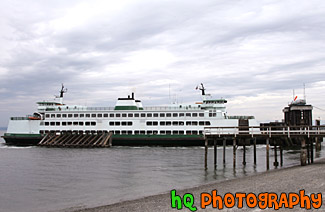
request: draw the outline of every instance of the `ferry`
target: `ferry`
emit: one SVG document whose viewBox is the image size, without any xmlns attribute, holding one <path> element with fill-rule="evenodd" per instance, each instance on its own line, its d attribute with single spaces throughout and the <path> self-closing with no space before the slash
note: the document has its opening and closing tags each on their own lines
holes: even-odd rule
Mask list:
<svg viewBox="0 0 325 212">
<path fill-rule="evenodd" d="M 3 137 L 8 145 L 37 145 L 42 139 L 46 135 L 50 133 L 59 134 L 71 133 L 72 134 L 96 134 L 112 132 L 113 145 L 125 145 L 129 146 L 140 145 L 182 146 L 191 146 L 204 145 L 204 127 L 234 127 L 239 126 L 240 122 L 244 123 L 248 126 L 259 126 L 254 116 L 230 116 L 227 114 L 226 107 L 227 100 L 223 98 L 215 99 L 205 93 L 204 85 L 202 83 L 195 88 L 200 91 L 202 99 L 194 104 L 174 104 L 167 106 L 143 107 L 142 102 L 135 98 L 134 93 L 125 98 L 118 98 L 115 107 L 91 107 L 79 105 L 70 105 L 64 104 L 63 99 L 64 95 L 68 90 L 62 85 L 59 96 L 55 97 L 54 101 L 47 101 L 37 102 L 37 110 L 34 114 L 23 117 L 12 117 L 10 118 L 7 130 Z"/>
</svg>

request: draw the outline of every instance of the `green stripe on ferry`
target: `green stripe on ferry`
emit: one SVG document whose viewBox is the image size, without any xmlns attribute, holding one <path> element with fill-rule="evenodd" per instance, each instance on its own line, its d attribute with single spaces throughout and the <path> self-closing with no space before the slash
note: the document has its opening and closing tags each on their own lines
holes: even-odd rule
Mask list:
<svg viewBox="0 0 325 212">
<path fill-rule="evenodd" d="M 138 107 L 136 106 L 115 106 L 114 110 L 138 110 Z"/>
</svg>

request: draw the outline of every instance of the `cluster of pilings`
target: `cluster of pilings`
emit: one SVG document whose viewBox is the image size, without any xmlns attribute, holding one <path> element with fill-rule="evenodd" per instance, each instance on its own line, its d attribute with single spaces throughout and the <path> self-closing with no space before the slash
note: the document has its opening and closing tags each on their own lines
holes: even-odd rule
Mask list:
<svg viewBox="0 0 325 212">
<path fill-rule="evenodd" d="M 102 132 L 104 133 L 92 134 L 86 134 L 68 133 L 60 134 L 50 133 L 46 134 L 42 140 L 38 143 L 38 146 L 51 147 L 73 147 L 80 148 L 85 147 L 89 148 L 94 147 L 110 147 L 112 144 L 112 132 Z"/>
<path fill-rule="evenodd" d="M 246 146 L 253 145 L 254 166 L 257 162 L 256 149 L 256 137 L 251 138 L 247 138 L 247 136 L 241 136 L 237 135 L 236 137 L 222 136 L 206 136 L 205 141 L 205 169 L 207 169 L 208 159 L 208 147 L 212 142 L 214 149 L 214 167 L 216 170 L 217 164 L 217 148 L 218 144 L 222 144 L 223 148 L 223 164 L 227 163 L 226 162 L 226 147 L 227 143 L 232 140 L 233 152 L 233 168 L 236 168 L 236 158 L 238 145 L 243 147 L 243 159 L 242 164 L 246 166 Z M 295 142 L 299 142 L 301 145 L 301 164 L 302 166 L 313 163 L 314 157 L 314 141 L 315 143 L 315 150 L 318 151 L 321 149 L 321 144 L 320 137 L 314 137 L 301 136 L 293 138 Z M 283 139 L 266 137 L 265 139 L 266 149 L 266 169 L 269 170 L 270 168 L 270 146 L 274 146 L 274 167 L 283 166 L 283 149 L 284 145 Z M 280 164 L 278 161 L 278 151 L 280 156 Z"/>
</svg>

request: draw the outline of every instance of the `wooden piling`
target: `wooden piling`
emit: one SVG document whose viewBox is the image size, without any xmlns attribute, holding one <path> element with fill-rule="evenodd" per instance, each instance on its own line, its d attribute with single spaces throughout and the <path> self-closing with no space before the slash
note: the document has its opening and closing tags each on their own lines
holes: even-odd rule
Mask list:
<svg viewBox="0 0 325 212">
<path fill-rule="evenodd" d="M 306 140 L 307 157 L 307 163 L 310 164 L 310 140 L 308 137 Z"/>
<path fill-rule="evenodd" d="M 254 143 L 254 165 L 256 165 L 256 160 L 257 162 L 256 157 L 256 139 L 255 137 L 253 141 Z"/>
<path fill-rule="evenodd" d="M 214 139 L 214 166 L 215 170 L 217 166 L 217 141 L 218 140 Z"/>
<path fill-rule="evenodd" d="M 243 150 L 243 161 L 242 163 L 245 167 L 246 163 L 246 148 L 245 141 L 244 139 Z"/>
<path fill-rule="evenodd" d="M 236 148 L 237 150 L 236 143 L 236 138 L 233 138 L 233 167 L 235 170 L 236 166 Z"/>
<path fill-rule="evenodd" d="M 314 151 L 313 148 L 314 150 L 313 145 L 313 138 L 310 138 L 310 153 L 311 163 L 314 163 Z"/>
<path fill-rule="evenodd" d="M 275 142 L 274 149 L 274 166 L 277 167 L 278 167 L 277 153 L 277 146 Z"/>
<path fill-rule="evenodd" d="M 283 144 L 281 140 L 280 151 L 280 166 L 283 166 L 283 145 L 282 147 Z"/>
<path fill-rule="evenodd" d="M 269 169 L 269 138 L 266 138 L 266 167 L 268 171 Z"/>
<path fill-rule="evenodd" d="M 226 162 L 226 138 L 224 138 L 223 141 L 223 164 L 227 163 Z"/>
<path fill-rule="evenodd" d="M 207 164 L 208 150 L 208 140 L 206 137 L 205 142 L 205 170 L 209 169 L 208 168 Z"/>
<path fill-rule="evenodd" d="M 320 151 L 321 149 L 321 144 L 320 139 L 321 138 L 317 137 L 315 139 L 315 148 L 316 152 Z"/>
<path fill-rule="evenodd" d="M 305 166 L 306 164 L 306 158 L 307 154 L 306 147 L 306 142 L 305 138 L 302 138 L 301 141 L 301 158 L 300 156 L 301 160 L 301 166 Z"/>
</svg>

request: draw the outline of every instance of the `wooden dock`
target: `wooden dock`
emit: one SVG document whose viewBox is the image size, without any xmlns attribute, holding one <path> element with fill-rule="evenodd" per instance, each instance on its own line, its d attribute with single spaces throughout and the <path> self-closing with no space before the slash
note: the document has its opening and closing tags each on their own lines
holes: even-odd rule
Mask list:
<svg viewBox="0 0 325 212">
<path fill-rule="evenodd" d="M 38 146 L 49 147 L 70 147 L 81 148 L 102 147 L 108 147 L 112 146 L 112 132 L 102 132 L 104 133 L 92 134 L 84 134 L 72 133 L 56 134 L 50 133 L 46 134 L 42 140 L 38 143 Z"/>
<path fill-rule="evenodd" d="M 222 142 L 223 148 L 223 162 L 225 165 L 226 141 L 232 140 L 233 148 L 233 167 L 236 168 L 236 151 L 238 146 L 243 146 L 243 160 L 242 164 L 246 166 L 246 146 L 253 144 L 254 146 L 254 164 L 256 164 L 256 139 L 264 140 L 266 147 L 266 166 L 268 171 L 270 166 L 269 161 L 269 157 L 270 145 L 274 147 L 274 165 L 275 167 L 279 166 L 278 157 L 278 149 L 280 152 L 280 165 L 283 166 L 283 147 L 286 140 L 286 146 L 294 141 L 301 146 L 301 166 L 308 164 L 313 163 L 314 155 L 314 142 L 316 147 L 316 151 L 320 151 L 322 138 L 325 137 L 325 126 L 300 126 L 290 127 L 276 126 L 264 127 L 240 126 L 238 127 L 205 127 L 204 131 L 205 147 L 205 169 L 207 169 L 208 155 L 208 148 L 209 144 L 213 143 L 214 149 L 214 166 L 216 169 L 217 163 L 217 145 Z"/>
</svg>

